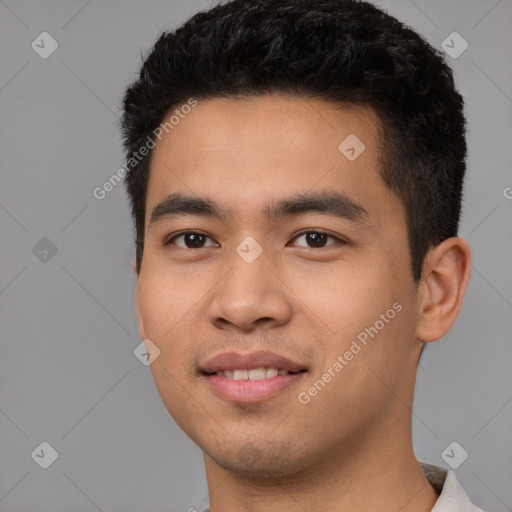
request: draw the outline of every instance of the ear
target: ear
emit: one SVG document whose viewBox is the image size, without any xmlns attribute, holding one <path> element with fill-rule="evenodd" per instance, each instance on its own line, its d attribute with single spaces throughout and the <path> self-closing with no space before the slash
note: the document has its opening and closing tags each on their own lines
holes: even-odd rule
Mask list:
<svg viewBox="0 0 512 512">
<path fill-rule="evenodd" d="M 446 334 L 454 323 L 460 311 L 470 275 L 471 265 L 471 252 L 468 244 L 462 237 L 453 237 L 445 240 L 429 251 L 424 261 L 419 293 L 419 319 L 416 330 L 416 337 L 423 342 L 430 342 L 438 340 Z"/>
<path fill-rule="evenodd" d="M 135 309 L 137 318 L 139 335 L 142 340 L 146 339 L 145 333 L 144 322 L 143 323 L 142 309 L 140 303 L 140 298 L 138 292 L 138 284 L 137 284 L 134 296 Z"/>
</svg>

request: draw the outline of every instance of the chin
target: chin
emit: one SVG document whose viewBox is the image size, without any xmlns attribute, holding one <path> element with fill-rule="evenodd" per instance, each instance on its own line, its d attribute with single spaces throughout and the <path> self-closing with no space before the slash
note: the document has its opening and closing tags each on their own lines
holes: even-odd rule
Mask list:
<svg viewBox="0 0 512 512">
<path fill-rule="evenodd" d="M 275 479 L 276 477 L 287 476 L 299 472 L 302 468 L 301 461 L 295 458 L 291 458 L 291 454 L 297 454 L 297 449 L 293 447 L 287 442 L 278 443 L 277 441 L 270 443 L 266 440 L 262 442 L 262 446 L 258 446 L 253 442 L 249 441 L 242 445 L 238 449 L 231 444 L 229 453 L 224 452 L 218 453 L 212 453 L 204 450 L 213 461 L 222 468 L 242 477 L 263 479 Z"/>
</svg>

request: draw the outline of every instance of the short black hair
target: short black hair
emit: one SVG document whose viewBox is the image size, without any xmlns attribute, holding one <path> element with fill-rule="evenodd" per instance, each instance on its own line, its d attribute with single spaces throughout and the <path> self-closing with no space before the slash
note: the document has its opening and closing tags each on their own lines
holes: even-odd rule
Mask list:
<svg viewBox="0 0 512 512">
<path fill-rule="evenodd" d="M 132 164 L 125 177 L 135 231 L 137 273 L 140 273 L 144 243 L 146 196 L 152 150 L 142 158 L 135 160 L 131 157 L 147 141 L 155 141 L 154 133 L 169 111 L 193 99 L 240 98 L 279 92 L 306 98 L 315 98 L 346 105 L 370 106 L 378 114 L 381 124 L 379 142 L 381 158 L 380 174 L 387 186 L 397 194 L 405 207 L 413 278 L 417 284 L 421 277 L 423 261 L 428 250 L 447 238 L 457 236 L 466 163 L 464 103 L 454 84 L 452 72 L 443 55 L 412 29 L 369 2 L 352 0 L 233 0 L 196 14 L 174 31 L 162 33 L 142 65 L 138 79 L 128 87 L 124 96 L 121 126 L 124 147 Z"/>
</svg>

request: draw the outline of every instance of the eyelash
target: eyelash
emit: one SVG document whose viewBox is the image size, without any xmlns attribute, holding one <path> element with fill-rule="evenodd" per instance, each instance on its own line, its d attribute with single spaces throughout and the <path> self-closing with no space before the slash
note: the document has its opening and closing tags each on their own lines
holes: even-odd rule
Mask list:
<svg viewBox="0 0 512 512">
<path fill-rule="evenodd" d="M 336 240 L 340 244 L 345 244 L 345 241 L 331 234 L 321 230 L 317 229 L 313 230 L 309 229 L 298 233 L 291 239 L 293 240 L 303 235 L 312 234 L 320 234 L 327 235 L 327 237 Z M 203 236 L 212 239 L 208 235 L 194 230 L 187 231 L 183 231 L 173 235 L 164 244 L 165 246 L 174 245 L 173 241 L 181 236 L 188 234 L 195 234 Z M 204 249 L 212 246 L 205 247 L 201 247 L 197 249 L 176 246 L 180 249 L 189 250 L 195 250 Z M 306 247 L 312 249 L 325 249 L 331 245 L 326 245 L 328 246 L 318 248 L 312 247 Z"/>
</svg>

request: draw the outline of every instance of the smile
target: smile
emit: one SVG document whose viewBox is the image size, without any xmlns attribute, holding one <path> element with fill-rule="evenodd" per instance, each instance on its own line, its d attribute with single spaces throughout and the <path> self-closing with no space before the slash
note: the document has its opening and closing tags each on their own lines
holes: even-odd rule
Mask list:
<svg viewBox="0 0 512 512">
<path fill-rule="evenodd" d="M 287 370 L 275 368 L 265 368 L 248 369 L 220 370 L 214 374 L 220 377 L 224 377 L 228 379 L 237 381 L 244 380 L 249 380 L 253 381 L 273 378 L 279 375 L 286 375 L 298 372 L 290 372 Z"/>
</svg>

